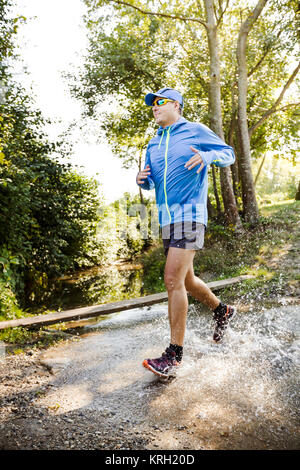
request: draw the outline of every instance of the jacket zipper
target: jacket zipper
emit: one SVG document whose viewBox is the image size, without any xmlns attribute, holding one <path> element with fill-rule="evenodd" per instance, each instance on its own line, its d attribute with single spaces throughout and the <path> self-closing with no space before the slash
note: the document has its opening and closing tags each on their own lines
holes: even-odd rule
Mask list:
<svg viewBox="0 0 300 470">
<path fill-rule="evenodd" d="M 167 170 L 167 160 L 168 148 L 170 136 L 171 126 L 167 131 L 166 145 L 165 156 L 165 162 L 164 181 L 164 189 L 166 208 L 169 216 L 170 224 L 171 222 L 171 216 L 167 200 L 166 180 Z"/>
</svg>

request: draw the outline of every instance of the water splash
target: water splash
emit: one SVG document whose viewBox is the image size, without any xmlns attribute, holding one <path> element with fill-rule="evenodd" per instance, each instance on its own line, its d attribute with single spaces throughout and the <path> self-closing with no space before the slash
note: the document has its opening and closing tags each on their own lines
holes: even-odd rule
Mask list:
<svg viewBox="0 0 300 470">
<path fill-rule="evenodd" d="M 158 357 L 169 343 L 168 304 L 161 305 L 114 314 L 94 325 L 94 332 L 89 324 L 86 328 L 87 336 L 63 351 L 68 357 L 68 366 L 56 379 L 62 412 L 75 407 L 73 397 L 77 389 L 84 391 L 81 407 L 101 411 L 109 410 L 108 420 L 115 422 L 126 420 L 138 429 L 158 427 L 166 439 L 160 442 L 161 448 L 176 448 L 176 436 L 178 432 L 188 435 L 187 448 L 198 448 L 207 439 L 214 448 L 227 448 L 223 441 L 229 436 L 228 448 L 263 448 L 271 443 L 274 448 L 288 448 L 296 445 L 298 429 L 299 389 L 299 318 L 300 306 L 283 306 L 267 309 L 240 311 L 228 329 L 223 345 L 212 342 L 213 322 L 211 313 L 195 306 L 190 306 L 184 348 L 184 360 L 175 380 L 162 381 L 141 366 L 142 360 L 148 357 Z"/>
</svg>

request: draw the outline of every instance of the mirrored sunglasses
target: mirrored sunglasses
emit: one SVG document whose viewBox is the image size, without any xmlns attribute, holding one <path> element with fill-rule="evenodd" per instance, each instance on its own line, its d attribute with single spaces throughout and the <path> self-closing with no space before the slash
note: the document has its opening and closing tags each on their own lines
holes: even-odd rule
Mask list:
<svg viewBox="0 0 300 470">
<path fill-rule="evenodd" d="M 159 98 L 159 97 L 155 99 L 152 105 L 153 106 L 163 106 L 169 102 L 174 102 L 176 101 L 165 98 Z"/>
</svg>

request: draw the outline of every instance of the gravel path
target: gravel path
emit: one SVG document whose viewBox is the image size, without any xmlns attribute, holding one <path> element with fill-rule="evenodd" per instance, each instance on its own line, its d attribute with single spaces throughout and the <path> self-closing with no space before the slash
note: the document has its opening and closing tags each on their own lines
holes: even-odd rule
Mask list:
<svg viewBox="0 0 300 470">
<path fill-rule="evenodd" d="M 276 307 L 266 309 L 255 301 L 252 306 L 239 305 L 239 315 L 228 332 L 225 344 L 220 347 L 211 342 L 212 325 L 209 314 L 191 305 L 188 320 L 184 364 L 175 380 L 163 381 L 141 367 L 142 359 L 159 353 L 168 339 L 167 305 L 162 304 L 153 308 L 124 312 L 101 322 L 97 331 L 91 330 L 79 338 L 71 337 L 46 350 L 32 349 L 17 355 L 0 355 L 0 449 L 78 449 L 82 450 L 155 449 L 185 450 L 236 449 L 299 449 L 299 288 L 299 282 L 289 284 L 286 298 L 278 299 Z M 284 260 L 285 268 L 296 273 L 299 265 L 299 249 L 291 246 Z M 282 259 L 272 259 L 273 263 L 282 265 Z"/>
<path fill-rule="evenodd" d="M 294 322 L 300 311 L 300 305 L 288 305 L 275 310 L 267 310 L 260 313 L 260 327 L 257 329 L 257 313 L 244 315 L 237 326 L 228 330 L 228 341 L 220 348 L 209 339 L 211 326 L 206 315 L 200 316 L 191 310 L 187 331 L 188 342 L 192 347 L 186 351 L 186 360 L 175 380 L 162 381 L 141 366 L 141 358 L 154 350 L 158 352 L 166 331 L 167 319 L 160 315 L 150 321 L 130 317 L 130 312 L 108 319 L 100 332 L 92 332 L 78 339 L 64 341 L 44 351 L 33 350 L 17 355 L 8 355 L 0 365 L 0 449 L 77 449 L 88 450 L 191 449 L 195 450 L 226 449 L 299 449 L 299 422 L 297 396 L 297 355 L 299 351 L 299 342 L 293 332 Z M 153 321 L 156 325 L 157 333 L 153 334 Z"/>
<path fill-rule="evenodd" d="M 71 412 L 60 414 L 56 405 L 40 406 L 39 402 L 40 398 L 53 391 L 53 375 L 39 363 L 40 352 L 32 351 L 26 354 L 7 357 L 5 363 L 0 363 L 0 374 L 1 378 L 0 391 L 1 410 L 0 415 L 0 449 L 54 449 L 58 450 L 65 449 L 144 449 L 147 441 L 144 437 L 131 432 L 126 422 L 121 422 L 116 426 L 111 426 L 107 420 L 109 413 L 97 412 L 89 410 Z"/>
</svg>

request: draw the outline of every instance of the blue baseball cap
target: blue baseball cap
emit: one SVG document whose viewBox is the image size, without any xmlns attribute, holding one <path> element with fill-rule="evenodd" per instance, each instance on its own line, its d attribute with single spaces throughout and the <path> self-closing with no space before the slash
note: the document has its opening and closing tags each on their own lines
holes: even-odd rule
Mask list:
<svg viewBox="0 0 300 470">
<path fill-rule="evenodd" d="M 176 90 L 171 88 L 163 88 L 154 93 L 148 93 L 145 97 L 145 101 L 146 105 L 151 106 L 153 105 L 153 102 L 156 97 L 171 99 L 171 100 L 178 101 L 181 107 L 183 108 L 183 98 L 181 94 Z"/>
</svg>

